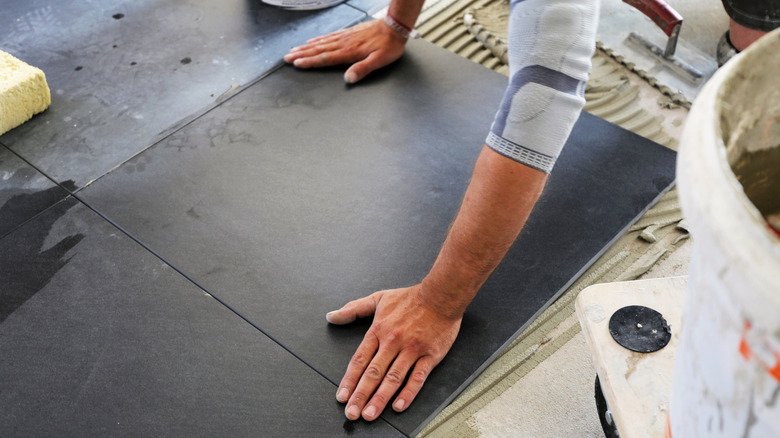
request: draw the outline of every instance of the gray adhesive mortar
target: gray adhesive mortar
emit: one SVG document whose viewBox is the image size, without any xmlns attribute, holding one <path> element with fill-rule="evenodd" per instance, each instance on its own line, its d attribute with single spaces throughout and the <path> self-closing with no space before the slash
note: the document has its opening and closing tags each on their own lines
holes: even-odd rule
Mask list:
<svg viewBox="0 0 780 438">
<path fill-rule="evenodd" d="M 759 106 L 740 101 L 733 105 L 734 109 L 728 114 L 737 114 L 733 116 L 722 115 L 721 121 L 729 165 L 743 188 L 746 195 L 764 217 L 780 213 L 780 122 L 780 90 L 771 88 L 763 84 L 751 84 L 758 81 L 749 74 L 744 74 L 743 80 L 746 84 L 738 91 L 746 95 L 745 102 L 762 102 Z M 731 90 L 724 90 L 724 94 Z M 761 99 L 756 94 L 760 93 Z"/>
</svg>

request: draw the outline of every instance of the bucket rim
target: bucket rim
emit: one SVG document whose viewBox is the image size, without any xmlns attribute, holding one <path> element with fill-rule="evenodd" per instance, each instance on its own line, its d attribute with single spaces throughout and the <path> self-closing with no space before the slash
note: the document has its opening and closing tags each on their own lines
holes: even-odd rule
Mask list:
<svg viewBox="0 0 780 438">
<path fill-rule="evenodd" d="M 729 163 L 721 118 L 724 112 L 730 110 L 728 90 L 732 82 L 742 80 L 748 67 L 767 63 L 768 53 L 774 55 L 780 41 L 780 29 L 765 36 L 747 50 L 738 55 L 720 69 L 705 86 L 693 105 L 686 121 L 680 143 L 677 165 L 677 182 L 682 212 L 690 224 L 694 241 L 694 248 L 697 247 L 697 231 L 708 230 L 714 241 L 724 253 L 732 255 L 733 268 L 744 272 L 764 303 L 771 302 L 780 308 L 780 295 L 776 275 L 780 270 L 780 238 L 771 232 L 763 216 L 746 195 Z M 775 71 L 764 73 L 771 79 L 778 77 Z M 780 70 L 780 60 L 773 60 L 777 65 Z"/>
</svg>

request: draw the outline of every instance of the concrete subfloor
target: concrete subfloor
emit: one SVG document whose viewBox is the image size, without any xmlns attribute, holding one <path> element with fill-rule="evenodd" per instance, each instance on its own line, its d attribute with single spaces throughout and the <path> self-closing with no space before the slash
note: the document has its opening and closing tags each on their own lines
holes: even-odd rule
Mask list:
<svg viewBox="0 0 780 438">
<path fill-rule="evenodd" d="M 580 437 L 604 437 L 597 413 L 594 397 L 594 382 L 596 373 L 584 335 L 580 332 L 508 389 L 466 420 L 469 430 L 482 437 L 530 437 L 539 438 Z M 728 27 L 728 18 L 720 2 L 716 0 L 668 0 L 669 4 L 681 13 L 685 19 L 681 38 L 713 57 L 718 39 Z M 645 279 L 687 275 L 692 246 L 690 238 L 641 277 Z M 660 109 L 658 103 L 658 94 L 646 85 L 641 87 L 640 104 L 645 108 L 664 117 L 664 128 L 671 138 L 679 139 L 687 111 L 681 109 L 671 114 Z M 620 0 L 602 0 L 602 15 L 626 6 Z M 638 83 L 642 80 L 632 76 L 632 83 Z"/>
</svg>

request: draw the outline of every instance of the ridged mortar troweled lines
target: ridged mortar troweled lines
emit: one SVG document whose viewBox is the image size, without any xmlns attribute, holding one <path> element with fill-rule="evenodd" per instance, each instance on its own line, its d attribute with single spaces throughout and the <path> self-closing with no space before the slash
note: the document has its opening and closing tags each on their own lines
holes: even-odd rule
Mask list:
<svg viewBox="0 0 780 438">
<path fill-rule="evenodd" d="M 470 34 L 486 48 L 490 50 L 493 55 L 500 59 L 503 64 L 508 65 L 508 47 L 502 36 L 497 35 L 481 25 L 475 16 L 476 12 L 475 8 L 468 8 L 463 17 L 464 24 L 468 29 Z M 491 17 L 496 20 L 507 20 L 509 10 L 502 8 L 497 17 Z M 497 8 L 491 8 L 492 11 Z M 486 8 L 480 9 L 485 10 Z"/>
<path fill-rule="evenodd" d="M 649 84 L 658 90 L 664 95 L 670 98 L 673 103 L 684 107 L 690 109 L 692 104 L 684 95 L 661 83 L 653 76 L 647 72 L 639 68 L 633 63 L 627 60 L 623 56 L 617 55 L 612 49 L 606 48 L 602 43 L 597 43 L 597 49 L 609 57 L 613 59 L 643 79 Z"/>
<path fill-rule="evenodd" d="M 421 432 L 419 436 L 436 437 L 474 437 L 479 433 L 469 427 L 468 418 L 515 383 L 577 334 L 581 330 L 574 314 L 574 301 L 579 292 L 592 284 L 637 278 L 644 274 L 661 259 L 671 253 L 679 242 L 688 237 L 688 231 L 682 220 L 676 191 L 672 189 L 629 230 L 554 303 L 525 329 L 497 359 Z M 505 31 L 493 31 L 497 23 L 480 23 L 480 11 L 493 17 L 508 16 L 508 3 L 502 0 L 441 0 L 427 3 L 418 21 L 417 29 L 424 39 L 508 76 L 508 67 L 502 60 L 506 52 Z M 663 145 L 675 149 L 677 143 L 661 127 L 662 118 L 652 115 L 638 104 L 640 97 L 624 66 L 597 50 L 592 59 L 593 66 L 585 93 L 585 110 Z M 498 23 L 498 27 L 506 30 L 506 24 Z M 651 84 L 658 90 L 658 84 Z"/>
<path fill-rule="evenodd" d="M 465 10 L 475 7 L 481 7 L 500 2 L 502 0 L 458 0 L 453 2 L 449 1 L 443 1 L 437 2 L 423 10 L 419 19 L 417 29 L 423 38 L 475 62 L 504 74 L 508 74 L 508 66 L 499 59 L 474 36 L 463 23 L 463 17 Z"/>
</svg>

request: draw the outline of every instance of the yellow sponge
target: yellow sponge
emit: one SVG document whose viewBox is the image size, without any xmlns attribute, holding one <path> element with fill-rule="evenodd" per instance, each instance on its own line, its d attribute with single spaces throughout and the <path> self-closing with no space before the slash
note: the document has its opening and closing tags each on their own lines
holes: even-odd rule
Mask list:
<svg viewBox="0 0 780 438">
<path fill-rule="evenodd" d="M 43 71 L 27 64 L 7 53 L 0 51 L 0 135 L 30 119 L 33 115 L 45 110 L 51 102 L 50 92 Z"/>
</svg>

